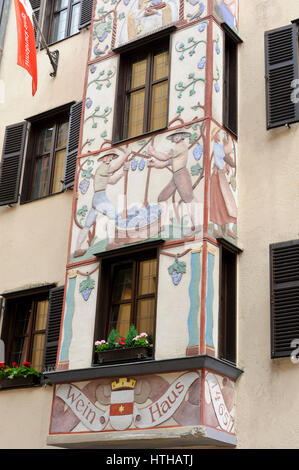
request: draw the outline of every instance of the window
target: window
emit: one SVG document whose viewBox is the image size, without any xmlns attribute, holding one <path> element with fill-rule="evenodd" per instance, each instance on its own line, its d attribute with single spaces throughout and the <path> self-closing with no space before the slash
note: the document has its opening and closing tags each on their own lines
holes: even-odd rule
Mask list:
<svg viewBox="0 0 299 470">
<path fill-rule="evenodd" d="M 68 104 L 55 109 L 27 119 L 28 123 L 24 122 L 7 126 L 5 132 L 0 170 L 0 206 L 14 204 L 18 202 L 24 152 L 27 146 L 26 158 L 21 199 L 22 203 L 60 192 L 73 186 L 76 166 L 76 159 L 78 151 L 82 106 L 82 100 L 72 105 Z M 27 134 L 28 124 L 30 122 L 30 128 Z M 25 138 L 28 133 L 28 139 Z"/>
<path fill-rule="evenodd" d="M 31 125 L 28 152 L 26 164 L 26 177 L 24 178 L 23 193 L 24 200 L 32 200 L 60 192 L 63 190 L 64 171 L 66 158 L 66 151 L 68 136 L 69 117 L 67 111 L 50 118 L 46 118 L 39 121 L 35 121 Z"/>
<path fill-rule="evenodd" d="M 299 240 L 278 243 L 270 245 L 270 288 L 271 310 L 271 358 L 290 357 L 293 349 L 291 346 L 292 341 L 299 338 Z"/>
<path fill-rule="evenodd" d="M 5 297 L 5 308 L 3 325 L 1 337 L 4 341 L 5 345 L 5 362 L 10 365 L 14 362 L 21 366 L 25 361 L 31 362 L 32 367 L 41 372 L 46 368 L 55 366 L 58 343 L 64 291 L 63 287 L 50 289 L 54 286 L 47 286 L 35 290 L 25 291 Z"/>
<path fill-rule="evenodd" d="M 52 8 L 50 21 L 49 36 L 49 42 L 52 43 L 59 41 L 65 38 L 77 33 L 79 30 L 78 25 L 79 27 L 81 4 L 81 0 L 56 0 L 51 2 Z"/>
<path fill-rule="evenodd" d="M 237 291 L 237 255 L 241 250 L 230 243 L 223 239 L 216 239 L 220 244 L 220 280 L 219 284 L 220 288 L 219 305 L 219 333 L 218 352 L 219 358 L 230 362 L 236 364 L 237 326 L 237 305 L 236 301 Z"/>
<path fill-rule="evenodd" d="M 120 63 L 120 71 L 118 97 L 118 103 L 121 105 L 117 107 L 115 119 L 114 141 L 134 137 L 145 133 L 167 127 L 168 107 L 169 69 L 169 39 L 164 40 L 153 43 L 149 46 L 138 49 L 133 52 L 121 54 Z"/>
<path fill-rule="evenodd" d="M 151 249 L 144 251 L 118 256 L 106 255 L 107 259 L 102 259 L 102 273 L 100 287 L 100 299 L 98 309 L 98 317 L 96 333 L 97 338 L 107 338 L 111 330 L 115 328 L 121 336 L 126 336 L 131 325 L 134 324 L 138 333 L 146 332 L 154 338 L 155 326 L 156 296 L 157 286 L 157 249 Z"/>
<path fill-rule="evenodd" d="M 32 180 L 30 186 L 30 190 L 29 199 L 35 199 L 62 191 L 63 187 L 63 182 L 68 130 L 68 115 L 60 116 L 51 122 L 47 122 L 36 125 L 32 131 L 34 134 L 34 147 L 32 159 Z"/>
<path fill-rule="evenodd" d="M 266 103 L 267 129 L 270 129 L 290 124 L 299 121 L 299 103 L 292 99 L 294 88 L 292 84 L 294 80 L 298 80 L 298 46 L 297 25 L 293 24 L 284 27 L 265 32 L 265 42 L 266 94 Z M 295 86 L 298 90 L 298 81 Z"/>
<path fill-rule="evenodd" d="M 225 23 L 222 25 L 225 32 L 224 67 L 224 82 L 223 105 L 223 125 L 236 136 L 238 132 L 238 43 L 243 42 Z"/>
</svg>

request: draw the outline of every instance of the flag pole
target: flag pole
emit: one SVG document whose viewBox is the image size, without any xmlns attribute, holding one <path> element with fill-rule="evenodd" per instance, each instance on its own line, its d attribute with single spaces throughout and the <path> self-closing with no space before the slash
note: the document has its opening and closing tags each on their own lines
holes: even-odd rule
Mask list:
<svg viewBox="0 0 299 470">
<path fill-rule="evenodd" d="M 33 20 L 35 25 L 39 32 L 42 44 L 44 48 L 45 48 L 51 64 L 53 68 L 53 72 L 49 74 L 51 75 L 49 76 L 55 77 L 57 73 L 58 66 L 59 52 L 60 51 L 56 50 L 52 52 L 50 51 L 43 33 L 38 22 L 34 13 L 32 13 Z"/>
</svg>

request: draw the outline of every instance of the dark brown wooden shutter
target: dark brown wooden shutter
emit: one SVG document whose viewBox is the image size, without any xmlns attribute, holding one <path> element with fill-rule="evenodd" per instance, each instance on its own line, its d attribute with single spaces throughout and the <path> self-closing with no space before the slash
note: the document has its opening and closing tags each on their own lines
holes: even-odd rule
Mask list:
<svg viewBox="0 0 299 470">
<path fill-rule="evenodd" d="M 270 274 L 271 296 L 271 354 L 273 358 L 290 356 L 292 351 L 291 342 L 295 339 L 299 338 L 299 240 L 270 245 Z"/>
<path fill-rule="evenodd" d="M 71 108 L 70 113 L 70 117 L 68 135 L 68 141 L 66 159 L 65 173 L 64 178 L 64 189 L 71 187 L 74 183 L 76 167 L 76 159 L 78 151 L 80 130 L 82 109 L 82 101 L 81 101 L 74 104 Z"/>
<path fill-rule="evenodd" d="M 80 16 L 79 29 L 82 29 L 90 25 L 92 16 L 93 8 L 93 0 L 81 0 L 81 12 Z"/>
<path fill-rule="evenodd" d="M 5 133 L 0 172 L 0 206 L 12 204 L 18 202 L 19 189 L 25 141 L 26 133 L 26 123 L 23 122 L 18 124 L 7 126 Z"/>
<path fill-rule="evenodd" d="M 36 18 L 39 23 L 40 18 L 41 4 L 41 0 L 30 0 L 31 5 Z M 34 27 L 36 43 L 38 46 L 39 37 L 39 33 L 37 28 L 34 22 Z"/>
<path fill-rule="evenodd" d="M 55 288 L 50 291 L 49 299 L 49 303 L 47 323 L 47 327 L 45 345 L 44 364 L 43 368 L 45 371 L 54 370 L 56 363 L 57 353 L 60 331 L 61 319 L 63 306 L 64 294 L 64 286 Z"/>
<path fill-rule="evenodd" d="M 267 129 L 270 129 L 299 121 L 299 105 L 295 103 L 290 99 L 293 91 L 292 84 L 293 80 L 298 79 L 298 65 L 297 26 L 294 24 L 277 29 L 269 31 L 265 33 L 265 55 L 266 77 L 266 93 Z"/>
</svg>

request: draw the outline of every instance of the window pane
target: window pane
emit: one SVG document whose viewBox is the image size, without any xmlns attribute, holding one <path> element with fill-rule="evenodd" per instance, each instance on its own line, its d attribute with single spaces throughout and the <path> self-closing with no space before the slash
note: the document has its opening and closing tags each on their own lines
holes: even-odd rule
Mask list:
<svg viewBox="0 0 299 470">
<path fill-rule="evenodd" d="M 154 326 L 155 304 L 155 298 L 150 298 L 148 299 L 143 299 L 138 301 L 137 312 L 137 323 L 136 327 L 139 334 L 143 332 L 153 335 L 154 331 Z"/>
<path fill-rule="evenodd" d="M 28 348 L 24 346 L 28 344 L 29 339 L 27 338 L 15 338 L 12 345 L 12 351 L 10 357 L 10 364 L 11 366 L 13 362 L 15 362 L 19 365 L 22 365 L 24 361 L 22 357 L 23 351 L 24 350 Z"/>
<path fill-rule="evenodd" d="M 63 187 L 63 183 L 61 182 L 64 178 L 65 159 L 66 157 L 66 149 L 56 152 L 55 161 L 54 174 L 53 178 L 52 193 L 56 193 L 62 191 Z"/>
<path fill-rule="evenodd" d="M 45 334 L 38 334 L 34 336 L 32 352 L 31 367 L 35 369 L 40 372 L 41 372 L 42 368 L 44 352 L 45 342 Z"/>
<path fill-rule="evenodd" d="M 132 295 L 132 278 L 133 268 L 132 263 L 131 265 L 119 266 L 115 267 L 113 287 L 112 288 L 112 301 L 117 302 L 131 299 Z"/>
<path fill-rule="evenodd" d="M 61 10 L 61 9 L 69 7 L 68 6 L 69 0 L 56 0 L 55 3 L 55 11 Z"/>
<path fill-rule="evenodd" d="M 156 269 L 157 263 L 156 259 L 151 259 L 153 260 L 148 260 L 140 262 L 139 282 L 138 295 L 144 295 L 148 294 L 155 293 L 156 289 Z"/>
<path fill-rule="evenodd" d="M 45 330 L 46 328 L 47 319 L 48 307 L 48 300 L 45 300 L 37 302 L 37 306 L 35 324 L 34 330 L 36 331 L 41 330 Z"/>
<path fill-rule="evenodd" d="M 160 54 L 154 56 L 154 64 L 153 81 L 168 77 L 169 60 L 169 56 L 168 51 L 167 51 Z"/>
<path fill-rule="evenodd" d="M 161 83 L 154 85 L 152 89 L 152 98 L 151 121 L 151 130 L 159 129 L 166 126 L 167 114 L 168 92 L 168 81 L 166 81 Z"/>
<path fill-rule="evenodd" d="M 54 15 L 53 27 L 52 38 L 52 42 L 58 41 L 65 38 L 66 34 L 66 26 L 67 14 L 67 10 L 63 10 L 63 11 Z"/>
<path fill-rule="evenodd" d="M 80 14 L 80 4 L 77 4 L 72 7 L 72 13 L 71 24 L 70 35 L 72 35 L 78 32 L 79 31 L 78 26 L 79 26 Z"/>
<path fill-rule="evenodd" d="M 48 191 L 48 183 L 50 175 L 49 162 L 49 156 L 36 159 L 33 177 L 32 197 L 35 199 L 39 197 L 46 196 Z"/>
<path fill-rule="evenodd" d="M 136 91 L 138 92 L 131 93 L 130 97 L 129 112 L 129 120 L 128 137 L 136 136 L 143 133 L 143 123 L 144 111 L 145 91 L 143 90 Z"/>
<path fill-rule="evenodd" d="M 26 335 L 28 329 L 29 321 L 30 316 L 32 307 L 32 302 L 30 301 L 21 301 L 17 303 L 16 308 L 15 316 L 14 335 L 17 336 L 21 336 Z"/>
<path fill-rule="evenodd" d="M 116 305 L 112 307 L 112 319 L 110 322 L 108 334 L 109 334 L 112 329 L 115 328 L 117 332 L 119 332 L 120 335 L 124 337 L 127 335 L 130 326 L 131 310 L 131 304 L 129 303 L 127 304 Z"/>
<path fill-rule="evenodd" d="M 141 86 L 145 85 L 146 79 L 147 61 L 146 59 L 132 64 L 131 73 L 131 81 L 130 88 L 132 89 Z"/>
<path fill-rule="evenodd" d="M 67 146 L 68 132 L 68 128 L 69 124 L 67 121 L 59 126 L 57 141 L 56 148 L 60 148 L 65 147 Z"/>
<path fill-rule="evenodd" d="M 42 129 L 40 133 L 39 142 L 38 155 L 44 155 L 45 153 L 49 153 L 51 149 L 51 145 L 53 133 L 53 127 L 49 127 L 51 128 L 46 128 Z"/>
</svg>

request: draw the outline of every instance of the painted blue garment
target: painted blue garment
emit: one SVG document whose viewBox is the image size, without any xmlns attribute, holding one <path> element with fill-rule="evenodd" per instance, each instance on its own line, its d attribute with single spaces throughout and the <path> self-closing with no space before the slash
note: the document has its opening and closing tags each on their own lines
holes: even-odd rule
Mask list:
<svg viewBox="0 0 299 470">
<path fill-rule="evenodd" d="M 206 305 L 206 344 L 214 349 L 213 336 L 213 310 L 214 292 L 213 277 L 215 258 L 212 253 L 208 253 L 208 261 L 207 282 Z"/>
<path fill-rule="evenodd" d="M 224 2 L 221 2 L 220 7 L 219 7 L 221 15 L 223 19 L 227 24 L 229 26 L 233 29 L 235 26 L 235 21 L 234 17 L 231 12 L 227 6 Z"/>
<path fill-rule="evenodd" d="M 189 288 L 190 308 L 188 318 L 189 344 L 188 342 L 189 347 L 201 344 L 200 343 L 199 313 L 200 309 L 200 292 L 201 270 L 201 262 L 200 253 L 191 253 L 191 278 Z"/>
<path fill-rule="evenodd" d="M 225 163 L 224 160 L 225 155 L 224 148 L 223 144 L 221 144 L 214 142 L 213 147 L 214 158 L 214 162 L 218 169 L 223 170 L 224 168 Z"/>
<path fill-rule="evenodd" d="M 63 340 L 61 348 L 59 360 L 61 361 L 65 361 L 69 360 L 69 350 L 73 334 L 72 325 L 75 308 L 74 299 L 75 296 L 76 278 L 69 278 L 66 299 L 66 311 L 64 320 L 63 331 L 64 337 L 63 335 Z"/>
<path fill-rule="evenodd" d="M 116 211 L 114 206 L 107 196 L 105 191 L 97 191 L 94 195 L 92 203 L 92 208 L 89 213 L 86 219 L 85 226 L 89 228 L 92 226 L 95 221 L 98 214 L 100 213 L 107 216 L 109 219 L 114 220 L 116 217 Z"/>
</svg>

